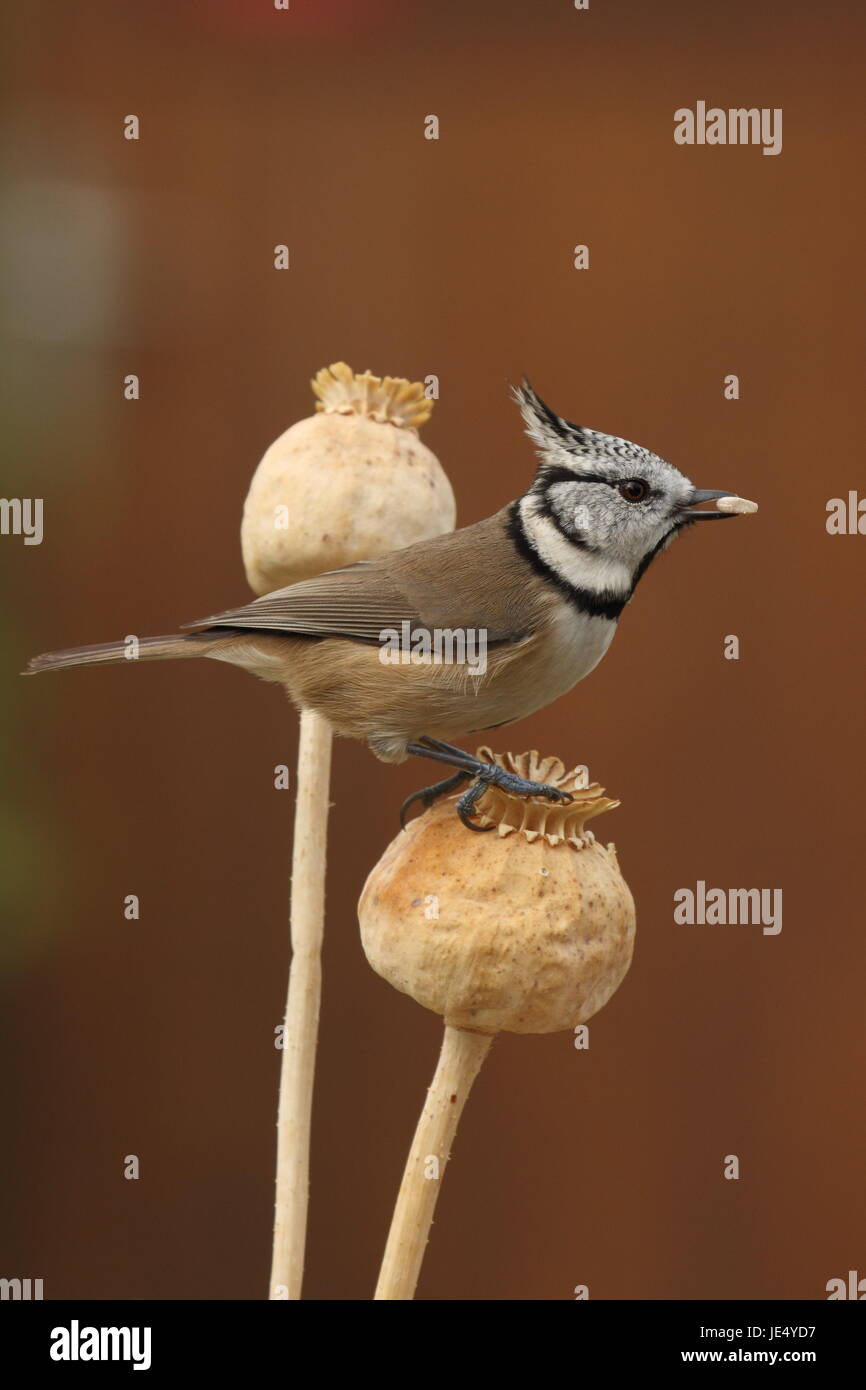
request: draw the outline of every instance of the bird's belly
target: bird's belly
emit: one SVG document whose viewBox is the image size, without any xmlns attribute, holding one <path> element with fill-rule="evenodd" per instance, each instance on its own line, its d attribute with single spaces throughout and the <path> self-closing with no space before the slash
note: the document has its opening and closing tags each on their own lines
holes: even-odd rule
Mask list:
<svg viewBox="0 0 866 1390">
<path fill-rule="evenodd" d="M 365 738 L 384 761 L 402 761 L 407 743 L 425 734 L 451 740 L 473 732 L 511 723 L 541 709 L 568 691 L 598 664 L 612 639 L 617 624 L 607 619 L 585 617 L 563 602 L 562 611 L 554 613 L 534 635 L 517 644 L 492 647 L 486 654 L 486 670 L 464 665 L 410 664 L 384 664 L 377 648 L 330 639 L 314 645 L 292 642 L 292 660 L 283 658 L 286 684 L 297 705 L 315 709 L 330 721 L 336 731 L 348 737 Z M 280 641 L 285 653 L 289 638 Z"/>
<path fill-rule="evenodd" d="M 512 684 L 509 680 L 507 670 L 503 672 L 505 686 L 510 686 L 516 708 L 508 722 L 525 717 L 558 699 L 588 675 L 603 658 L 616 632 L 616 623 L 608 618 L 586 616 L 575 612 L 569 605 L 549 626 L 522 663 L 520 671 L 512 670 Z"/>
<path fill-rule="evenodd" d="M 569 691 L 593 669 L 603 657 L 615 633 L 617 623 L 603 618 L 590 618 L 577 613 L 570 607 L 543 630 L 514 649 L 491 652 L 489 671 L 473 693 L 453 704 L 445 719 L 437 724 L 431 718 L 423 732 L 445 738 L 507 726 L 545 707 Z"/>
</svg>

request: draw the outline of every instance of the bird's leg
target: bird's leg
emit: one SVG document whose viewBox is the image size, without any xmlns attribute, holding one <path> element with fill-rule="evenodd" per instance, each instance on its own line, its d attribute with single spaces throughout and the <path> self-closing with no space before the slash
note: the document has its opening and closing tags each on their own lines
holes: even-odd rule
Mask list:
<svg viewBox="0 0 866 1390">
<path fill-rule="evenodd" d="M 451 791 L 472 777 L 471 771 L 456 771 L 452 776 L 420 790 L 407 798 L 401 807 L 400 816 L 401 828 L 406 829 L 406 813 L 415 801 L 421 802 L 425 810 L 429 809 L 437 799 Z"/>
<path fill-rule="evenodd" d="M 473 785 L 460 797 L 455 808 L 462 822 L 471 830 L 493 829 L 493 826 L 481 827 L 474 825 L 469 818 L 487 786 L 494 785 L 511 794 L 526 796 L 542 796 L 551 801 L 568 803 L 573 800 L 571 794 L 556 787 L 522 778 L 493 763 L 485 762 L 442 741 L 424 736 L 421 742 L 407 744 L 407 752 L 457 767 L 464 776 L 461 780 L 473 779 Z M 444 790 L 445 784 L 438 784 Z"/>
<path fill-rule="evenodd" d="M 451 754 L 462 759 L 474 759 L 473 755 L 448 743 L 430 736 L 422 735 L 419 741 L 428 748 L 442 752 Z"/>
<path fill-rule="evenodd" d="M 477 769 L 484 765 L 476 758 L 464 751 L 439 742 L 425 739 L 424 742 L 406 744 L 406 751 L 413 755 L 422 757 L 454 767 L 477 776 Z"/>
</svg>

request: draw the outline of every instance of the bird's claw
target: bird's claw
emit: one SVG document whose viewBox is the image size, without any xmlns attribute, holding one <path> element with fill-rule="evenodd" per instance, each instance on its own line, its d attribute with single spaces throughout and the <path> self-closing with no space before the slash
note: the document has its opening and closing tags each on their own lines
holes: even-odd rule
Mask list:
<svg viewBox="0 0 866 1390">
<path fill-rule="evenodd" d="M 402 830 L 406 830 L 406 815 L 410 807 L 416 802 L 420 802 L 426 812 L 441 797 L 469 778 L 471 774 L 462 771 L 458 771 L 448 778 L 411 794 L 403 803 L 400 810 L 400 821 Z"/>
<path fill-rule="evenodd" d="M 400 811 L 401 828 L 406 829 L 406 814 L 413 803 L 420 802 L 425 810 L 429 809 L 438 798 L 451 791 L 463 782 L 471 780 L 471 784 L 457 800 L 455 808 L 462 823 L 469 829 L 476 832 L 485 832 L 495 829 L 495 824 L 477 825 L 472 818 L 476 812 L 476 806 L 489 786 L 495 786 L 509 794 L 525 797 L 543 797 L 554 803 L 569 804 L 575 799 L 571 793 L 553 785 L 535 782 L 520 776 L 495 763 L 485 763 L 435 740 L 429 740 L 439 751 L 452 754 L 454 759 L 459 757 L 466 765 L 444 780 L 410 795 L 404 802 Z M 421 748 L 410 747 L 410 751 L 421 752 Z"/>
</svg>

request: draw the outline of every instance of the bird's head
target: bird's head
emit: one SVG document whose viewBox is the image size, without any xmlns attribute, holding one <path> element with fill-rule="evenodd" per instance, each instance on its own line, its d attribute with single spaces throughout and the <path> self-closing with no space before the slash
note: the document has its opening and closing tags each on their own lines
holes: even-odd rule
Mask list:
<svg viewBox="0 0 866 1390">
<path fill-rule="evenodd" d="M 629 441 L 578 426 L 554 413 L 526 381 L 513 389 L 528 435 L 537 447 L 539 463 L 536 477 L 524 501 L 524 521 L 536 524 L 540 536 L 546 531 L 555 544 L 554 534 L 610 570 L 611 588 L 623 588 L 627 576 L 632 587 L 650 562 L 685 527 L 698 520 L 723 519 L 755 507 L 725 490 L 696 488 L 690 479 L 661 457 Z M 723 498 L 733 500 L 718 510 L 700 510 L 700 503 Z"/>
</svg>

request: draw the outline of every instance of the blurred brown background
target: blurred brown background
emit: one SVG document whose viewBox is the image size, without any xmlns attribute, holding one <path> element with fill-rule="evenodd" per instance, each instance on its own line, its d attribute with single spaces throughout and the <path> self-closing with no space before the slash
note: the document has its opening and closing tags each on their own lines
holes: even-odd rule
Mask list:
<svg viewBox="0 0 866 1390">
<path fill-rule="evenodd" d="M 3 853 L 3 1277 L 43 1277 L 46 1297 L 259 1299 L 267 1292 L 279 1054 L 272 1041 L 284 1007 L 292 795 L 273 789 L 273 765 L 294 760 L 298 723 L 278 690 L 208 662 L 75 672 L 23 682 L 17 674 L 33 652 L 132 633 L 158 632 L 245 599 L 237 530 L 248 478 L 268 442 L 313 406 L 307 379 L 334 358 L 381 373 L 440 376 L 442 398 L 424 435 L 454 481 L 461 523 L 479 519 L 525 489 L 534 463 L 505 386 L 522 372 L 568 417 L 656 448 L 703 486 L 732 488 L 761 502 L 758 518 L 693 531 L 650 571 L 602 668 L 558 704 L 508 732 L 509 742 L 582 762 L 624 804 L 605 820 L 639 907 L 633 970 L 576 1053 L 569 1035 L 500 1038 L 467 1108 L 419 1289 L 421 1299 L 568 1299 L 585 1282 L 593 1298 L 824 1298 L 827 1279 L 866 1266 L 863 1196 L 862 569 L 866 538 L 826 534 L 826 501 L 866 485 L 862 460 L 862 114 L 856 65 L 866 23 L 857 6 L 601 2 L 387 4 L 385 0 L 293 0 L 288 14 L 238 0 L 150 5 L 94 0 L 63 8 L 40 1 L 11 11 L 5 48 L 3 495 L 45 498 L 44 544 L 0 537 L 6 592 Z M 372 975 L 360 950 L 354 907 L 366 874 L 396 830 L 401 798 L 428 779 L 421 764 L 388 770 L 357 745 L 337 745 L 306 1297 L 370 1297 L 405 1154 L 438 1048 L 441 1023 Z M 672 112 L 696 104 L 784 108 L 784 149 L 676 147 Z M 675 925 L 672 894 L 702 877 L 710 886 L 783 888 L 784 930 Z M 273 246 L 290 245 L 292 270 L 273 270 Z M 141 401 L 123 401 L 123 377 L 140 375 Z M 141 921 L 123 920 L 126 894 L 141 895 Z M 727 1153 L 740 1155 L 740 1182 L 721 1177 Z M 576 243 L 590 245 L 590 270 L 571 268 Z M 723 399 L 725 374 L 740 375 L 741 400 Z M 140 116 L 141 140 L 121 138 L 126 114 Z M 123 1180 L 123 1157 L 140 1156 L 140 1181 Z M 723 660 L 725 635 L 740 636 L 741 660 Z M 429 113 L 442 122 L 439 142 L 422 138 Z"/>
</svg>

